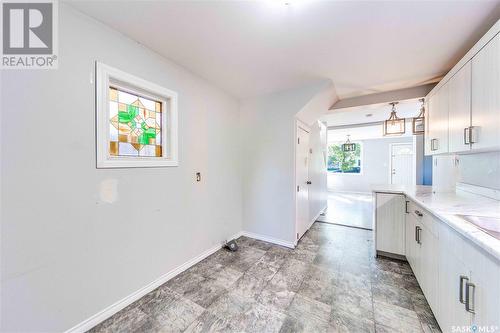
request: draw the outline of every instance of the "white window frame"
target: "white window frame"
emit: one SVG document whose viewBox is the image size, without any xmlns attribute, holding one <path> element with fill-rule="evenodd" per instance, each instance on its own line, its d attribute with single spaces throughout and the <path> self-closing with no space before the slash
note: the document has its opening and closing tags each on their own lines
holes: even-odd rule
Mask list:
<svg viewBox="0 0 500 333">
<path fill-rule="evenodd" d="M 178 122 L 177 93 L 168 89 L 102 63 L 96 61 L 96 134 L 97 168 L 121 168 L 144 167 L 167 167 L 178 166 Z M 161 102 L 162 104 L 162 139 L 161 141 L 163 157 L 125 156 L 110 156 L 109 149 L 110 136 L 109 129 L 110 120 L 109 113 L 109 86 L 117 87 L 122 90 Z"/>
<path fill-rule="evenodd" d="M 363 143 L 360 139 L 360 141 L 350 141 L 353 143 L 359 144 L 360 146 L 360 173 L 349 173 L 339 172 L 337 173 L 328 171 L 328 174 L 335 175 L 357 176 L 362 176 L 364 172 L 364 152 Z M 334 142 L 329 142 L 326 146 L 334 144 L 337 145 L 341 145 L 346 142 L 340 141 L 336 141 Z"/>
</svg>

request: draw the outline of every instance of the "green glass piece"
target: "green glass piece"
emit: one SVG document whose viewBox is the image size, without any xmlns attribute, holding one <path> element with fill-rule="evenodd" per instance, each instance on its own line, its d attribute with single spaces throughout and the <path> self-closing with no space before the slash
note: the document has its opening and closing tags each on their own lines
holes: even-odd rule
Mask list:
<svg viewBox="0 0 500 333">
<path fill-rule="evenodd" d="M 132 121 L 138 114 L 139 112 L 139 108 L 135 106 L 131 105 L 127 105 L 127 112 L 121 111 L 118 112 L 118 116 L 119 122 L 124 123 L 128 123 Z"/>
<path fill-rule="evenodd" d="M 139 113 L 139 108 L 137 106 L 131 105 L 127 105 L 127 111 L 131 117 L 131 118 L 135 118 Z"/>
<path fill-rule="evenodd" d="M 149 144 L 149 140 L 153 138 L 156 138 L 156 130 L 153 128 L 146 128 L 140 136 L 139 135 L 138 142 L 141 144 L 147 145 Z"/>
</svg>

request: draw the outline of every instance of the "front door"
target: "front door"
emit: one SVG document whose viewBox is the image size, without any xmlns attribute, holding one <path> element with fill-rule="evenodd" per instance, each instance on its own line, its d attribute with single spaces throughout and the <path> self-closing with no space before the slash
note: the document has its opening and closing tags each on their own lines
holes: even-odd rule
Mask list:
<svg viewBox="0 0 500 333">
<path fill-rule="evenodd" d="M 297 226 L 297 241 L 306 232 L 309 225 L 309 210 L 308 189 L 309 159 L 309 132 L 298 124 L 297 129 L 297 138 L 296 161 L 296 177 L 297 195 L 296 204 Z"/>
<path fill-rule="evenodd" d="M 398 144 L 391 144 L 391 184 L 406 185 L 410 185 L 414 184 L 413 159 L 413 143 L 404 143 Z"/>
</svg>

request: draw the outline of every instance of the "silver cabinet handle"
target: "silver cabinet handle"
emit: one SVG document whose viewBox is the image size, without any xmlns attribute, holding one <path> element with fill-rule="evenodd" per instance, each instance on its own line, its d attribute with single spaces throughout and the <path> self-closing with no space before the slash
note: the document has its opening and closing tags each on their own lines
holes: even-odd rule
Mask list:
<svg viewBox="0 0 500 333">
<path fill-rule="evenodd" d="M 424 216 L 423 215 L 419 210 L 415 210 L 415 214 L 420 217 Z"/>
<path fill-rule="evenodd" d="M 416 242 L 419 244 L 421 244 L 421 240 L 420 235 L 421 235 L 420 230 L 421 232 L 422 228 L 418 226 L 416 226 L 415 232 Z"/>
<path fill-rule="evenodd" d="M 469 142 L 472 144 L 477 143 L 476 138 L 474 134 L 475 131 L 473 130 L 477 127 L 473 126 L 470 126 L 469 129 Z"/>
<path fill-rule="evenodd" d="M 431 150 L 434 151 L 439 149 L 438 140 L 437 138 L 433 138 L 432 140 L 431 138 Z"/>
<path fill-rule="evenodd" d="M 470 144 L 470 127 L 466 127 L 465 129 L 464 127 L 464 144 Z"/>
<path fill-rule="evenodd" d="M 475 286 L 473 283 L 467 282 L 465 285 L 465 308 L 467 312 L 474 313 L 475 311 L 475 306 L 474 302 L 475 296 Z M 472 292 L 469 291 L 472 289 Z"/>
<path fill-rule="evenodd" d="M 463 293 L 464 287 L 464 283 L 462 282 L 467 281 L 468 283 L 469 279 L 467 276 L 462 275 L 460 276 L 459 289 L 459 299 L 460 303 L 465 304 L 464 295 L 464 291 Z"/>
</svg>

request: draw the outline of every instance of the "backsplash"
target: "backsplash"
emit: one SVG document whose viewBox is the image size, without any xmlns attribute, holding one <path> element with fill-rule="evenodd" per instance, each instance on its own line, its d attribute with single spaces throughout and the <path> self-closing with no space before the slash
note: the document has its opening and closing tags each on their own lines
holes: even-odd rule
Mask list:
<svg viewBox="0 0 500 333">
<path fill-rule="evenodd" d="M 458 155 L 459 162 L 458 167 L 458 181 L 463 183 L 468 184 L 500 190 L 500 152 L 490 152 L 486 153 L 481 153 L 465 155 Z"/>
</svg>

